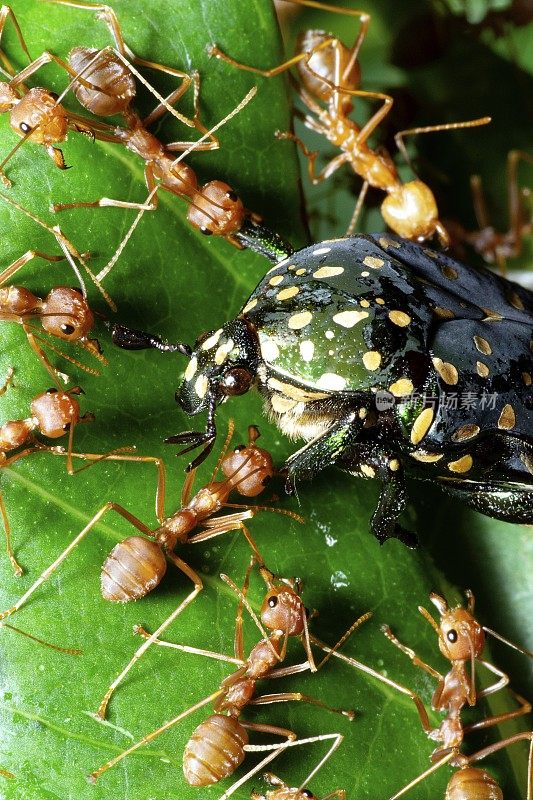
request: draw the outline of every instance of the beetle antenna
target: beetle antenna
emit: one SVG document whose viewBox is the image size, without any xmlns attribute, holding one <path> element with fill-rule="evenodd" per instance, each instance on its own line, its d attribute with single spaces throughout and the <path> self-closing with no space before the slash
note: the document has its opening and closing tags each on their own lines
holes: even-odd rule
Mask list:
<svg viewBox="0 0 533 800">
<path fill-rule="evenodd" d="M 170 343 L 157 336 L 144 331 L 129 328 L 119 324 L 107 325 L 111 330 L 111 335 L 113 343 L 122 348 L 132 350 L 136 350 L 153 348 L 163 352 L 178 352 L 190 358 L 192 354 L 192 349 L 189 345 L 180 342 L 176 343 Z"/>
</svg>

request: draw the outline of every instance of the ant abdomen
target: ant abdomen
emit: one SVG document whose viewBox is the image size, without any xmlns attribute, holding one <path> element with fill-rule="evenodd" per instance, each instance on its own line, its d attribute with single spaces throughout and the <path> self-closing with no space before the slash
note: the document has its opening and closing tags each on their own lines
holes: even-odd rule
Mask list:
<svg viewBox="0 0 533 800">
<path fill-rule="evenodd" d="M 57 101 L 57 97 L 45 89 L 36 87 L 31 89 L 27 94 L 23 96 L 12 110 L 10 116 L 10 126 L 20 137 L 29 134 L 28 138 L 32 141 L 40 144 L 51 145 L 65 140 L 68 130 L 68 119 L 66 111 Z"/>
<path fill-rule="evenodd" d="M 381 206 L 381 212 L 385 221 L 394 232 L 404 238 L 422 240 L 430 237 L 435 233 L 438 222 L 438 210 L 435 198 L 428 186 L 421 181 L 416 180 L 403 184 L 399 184 L 387 195 Z"/>
<path fill-rule="evenodd" d="M 157 586 L 165 574 L 167 565 L 165 556 L 159 544 L 139 536 L 131 536 L 116 545 L 107 558 L 103 565 L 101 575 L 101 592 L 104 599 L 114 602 L 126 602 L 142 598 Z"/>
<path fill-rule="evenodd" d="M 109 49 L 99 51 L 93 48 L 77 47 L 71 50 L 69 56 L 69 63 L 77 74 L 83 74 L 84 79 L 98 88 L 91 89 L 78 82 L 73 83 L 72 89 L 76 97 L 82 106 L 96 115 L 105 116 L 120 114 L 128 111 L 130 105 L 136 94 L 136 88 L 133 76 L 127 66 Z M 87 68 L 91 62 L 91 67 Z"/>
<path fill-rule="evenodd" d="M 319 76 L 323 77 L 331 83 L 335 75 L 335 64 L 336 58 L 340 59 L 339 71 L 343 78 L 341 87 L 353 90 L 359 88 L 361 75 L 360 68 L 357 60 L 353 60 L 348 75 L 344 74 L 352 56 L 352 49 L 347 47 L 337 40 L 336 47 L 324 45 L 328 40 L 332 40 L 332 36 L 324 31 L 318 30 L 306 30 L 301 32 L 297 38 L 297 52 L 307 52 L 311 54 L 309 58 L 298 62 L 297 67 L 300 79 L 304 87 L 313 95 L 326 102 L 332 95 L 332 86 L 321 80 Z M 349 96 L 344 96 L 341 101 L 346 110 L 350 109 L 352 104 Z"/>
<path fill-rule="evenodd" d="M 503 792 L 494 778 L 488 773 L 482 769 L 471 767 L 466 767 L 459 770 L 453 774 L 448 784 L 446 791 L 445 800 L 503 800 Z"/>
<path fill-rule="evenodd" d="M 185 778 L 191 786 L 205 786 L 213 784 L 231 775 L 240 765 L 244 759 L 245 753 L 244 747 L 248 742 L 248 735 L 246 730 L 238 720 L 230 716 L 214 714 L 198 726 L 192 734 L 185 748 L 183 759 L 183 769 Z"/>
</svg>

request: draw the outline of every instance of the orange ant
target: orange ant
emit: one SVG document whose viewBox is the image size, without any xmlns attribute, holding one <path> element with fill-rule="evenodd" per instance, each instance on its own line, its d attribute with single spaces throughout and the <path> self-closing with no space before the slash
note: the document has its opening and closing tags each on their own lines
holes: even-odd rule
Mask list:
<svg viewBox="0 0 533 800">
<path fill-rule="evenodd" d="M 461 713 L 466 704 L 474 706 L 478 700 L 503 689 L 509 682 L 508 676 L 497 667 L 481 658 L 485 642 L 485 633 L 489 633 L 513 648 L 531 657 L 533 654 L 518 647 L 492 630 L 479 624 L 474 616 L 474 596 L 471 590 L 466 590 L 467 608 L 460 606 L 450 609 L 445 599 L 436 593 L 431 593 L 429 597 L 440 613 L 440 624 L 436 622 L 425 608 L 419 607 L 420 612 L 436 631 L 440 651 L 453 665 L 445 677 L 420 659 L 412 649 L 403 645 L 386 625 L 382 626 L 383 632 L 390 641 L 410 658 L 413 663 L 438 680 L 438 685 L 433 695 L 432 706 L 434 710 L 444 712 L 446 716 L 437 728 L 432 728 L 425 713 L 420 715 L 422 726 L 429 738 L 439 743 L 432 754 L 433 767 L 403 789 L 390 800 L 394 800 L 433 771 L 446 763 L 459 767 L 463 767 L 519 740 L 527 739 L 531 741 L 528 781 L 528 800 L 532 800 L 532 783 L 533 733 L 529 732 L 508 737 L 468 757 L 463 756 L 459 750 L 465 735 L 472 731 L 484 729 L 524 715 L 531 711 L 531 704 L 517 694 L 512 692 L 520 707 L 515 710 L 489 717 L 465 726 L 461 719 Z M 477 661 L 498 677 L 497 682 L 477 692 L 475 684 L 475 665 Z M 478 796 L 473 793 L 463 797 L 474 800 Z M 456 782 L 459 786 L 463 779 L 457 776 Z M 470 662 L 470 676 L 465 667 Z M 481 782 L 482 778 L 474 775 L 475 781 Z M 461 797 L 458 793 L 449 797 Z M 486 796 L 498 798 L 498 794 Z"/>
<path fill-rule="evenodd" d="M 110 48 L 100 51 L 88 48 L 75 48 L 69 55 L 70 69 L 90 80 L 93 88 L 88 90 L 84 82 L 80 85 L 73 81 L 73 88 L 77 98 L 84 108 L 96 114 L 105 115 L 121 112 L 126 121 L 126 127 L 115 126 L 83 120 L 95 139 L 121 144 L 145 161 L 145 181 L 150 193 L 145 203 L 135 203 L 105 198 L 92 202 L 80 202 L 52 205 L 51 210 L 55 212 L 78 207 L 112 207 L 136 209 L 142 212 L 157 209 L 157 190 L 161 188 L 188 201 L 190 205 L 187 220 L 205 235 L 221 235 L 238 248 L 244 247 L 236 236 L 246 222 L 257 223 L 261 218 L 245 209 L 242 201 L 228 184 L 218 180 L 208 182 L 199 188 L 195 171 L 182 160 L 192 149 L 201 151 L 217 149 L 220 143 L 214 135 L 215 130 L 240 111 L 255 93 L 249 95 L 210 132 L 200 123 L 198 105 L 199 79 L 196 73 L 191 77 L 181 72 L 135 58 L 125 44 L 117 17 L 111 7 L 67 0 L 49 0 L 51 2 L 97 12 L 97 17 L 106 23 L 115 41 L 116 49 Z M 181 141 L 164 144 L 148 130 L 148 126 L 161 117 L 182 95 L 192 81 L 194 85 L 194 113 L 192 121 L 173 111 L 175 116 L 202 132 L 203 136 L 197 142 Z M 165 100 L 130 64 L 131 57 L 137 63 L 175 74 L 183 79 L 183 84 Z M 133 72 L 161 102 L 144 120 L 130 107 L 135 95 L 129 88 L 122 96 L 122 84 L 127 81 L 128 73 L 131 81 Z M 107 266 L 98 277 L 104 277 L 111 267 Z M 182 158 L 175 158 L 174 152 L 182 152 Z M 117 72 L 120 76 L 119 83 L 114 83 Z M 125 241 L 119 249 L 121 253 Z"/>
<path fill-rule="evenodd" d="M 475 174 L 471 178 L 471 188 L 476 219 L 479 227 L 477 231 L 467 231 L 457 223 L 452 223 L 452 237 L 459 242 L 465 242 L 473 247 L 488 263 L 497 265 L 501 272 L 505 275 L 507 259 L 520 257 L 523 239 L 533 231 L 533 218 L 525 218 L 524 200 L 528 198 L 530 193 L 528 189 L 520 189 L 518 183 L 518 167 L 521 160 L 533 163 L 533 158 L 525 151 L 513 150 L 508 153 L 507 164 L 507 196 L 509 228 L 506 232 L 498 232 L 491 226 L 480 176 Z"/>
<path fill-rule="evenodd" d="M 256 426 L 249 426 L 249 443 L 226 455 L 235 425 L 230 421 L 228 436 L 209 482 L 191 496 L 195 470 L 188 474 L 182 490 L 181 507 L 169 517 L 165 517 L 165 475 L 162 462 L 157 461 L 160 467 L 156 501 L 157 517 L 161 526 L 153 530 L 123 507 L 113 502 L 106 503 L 59 556 L 42 574 L 12 608 L 0 614 L 2 619 L 17 611 L 94 527 L 110 509 L 120 515 L 145 536 L 130 536 L 115 546 L 102 566 L 101 579 L 101 591 L 104 599 L 114 602 L 126 602 L 144 597 L 159 584 L 166 572 L 167 559 L 192 581 L 194 589 L 156 631 L 153 638 L 160 635 L 192 601 L 203 588 L 202 580 L 196 572 L 174 552 L 176 545 L 198 543 L 230 531 L 241 530 L 258 560 L 263 561 L 244 522 L 260 511 L 270 511 L 283 514 L 303 523 L 301 517 L 291 511 L 261 506 L 246 506 L 228 502 L 229 495 L 235 490 L 246 497 L 253 497 L 264 490 L 266 481 L 275 473 L 270 453 L 254 444 L 260 434 Z M 103 720 L 110 699 L 116 688 L 150 645 L 149 641 L 139 647 L 128 664 L 107 690 L 96 715 Z M 225 508 L 240 510 L 213 518 L 215 514 Z M 214 481 L 220 468 L 226 476 L 223 481 Z M 150 460 L 146 457 L 129 456 L 127 460 Z M 191 535 L 198 527 L 200 532 Z"/>
<path fill-rule="evenodd" d="M 58 168 L 67 169 L 61 149 L 53 146 L 66 140 L 69 129 L 93 138 L 115 141 L 112 126 L 85 118 L 64 108 L 61 101 L 71 87 L 82 105 L 89 109 L 111 114 L 117 113 L 130 114 L 130 105 L 135 95 L 135 86 L 132 73 L 149 86 L 145 80 L 126 58 L 126 54 L 136 63 L 163 71 L 182 79 L 182 84 L 166 99 L 153 90 L 160 104 L 147 119 L 152 122 L 168 111 L 189 127 L 201 127 L 196 120 L 190 120 L 172 107 L 188 88 L 193 79 L 181 71 L 140 59 L 134 56 L 124 43 L 114 13 L 109 9 L 105 19 L 112 32 L 120 52 L 108 48 L 101 51 L 85 48 L 75 48 L 70 55 L 70 64 L 45 50 L 36 60 L 32 60 L 15 15 L 9 5 L 0 8 L 0 40 L 8 18 L 12 20 L 21 47 L 31 63 L 17 74 L 4 52 L 0 50 L 0 56 L 5 68 L 2 72 L 9 78 L 8 83 L 0 83 L 0 112 L 9 112 L 11 129 L 23 138 L 0 163 L 0 177 L 8 188 L 12 184 L 3 172 L 4 167 L 27 139 L 43 146 Z M 73 79 L 60 96 L 42 87 L 27 89 L 24 82 L 46 64 L 54 62 Z M 92 68 L 90 82 L 81 75 Z"/>
<path fill-rule="evenodd" d="M 94 316 L 87 301 L 85 284 L 73 257 L 77 257 L 113 308 L 116 308 L 72 243 L 66 239 L 58 227 L 52 228 L 15 201 L 0 194 L 1 198 L 15 207 L 54 236 L 65 256 L 51 255 L 32 249 L 23 254 L 0 273 L 0 321 L 16 322 L 22 326 L 29 344 L 55 382 L 61 379 L 67 384 L 69 379 L 67 375 L 58 371 L 50 362 L 43 349 L 47 347 L 87 373 L 99 375 L 98 371 L 79 362 L 36 334 L 29 323 L 33 319 L 38 319 L 46 333 L 67 342 L 75 343 L 100 361 L 104 366 L 108 363 L 101 351 L 98 341 L 87 336 L 94 324 Z M 80 288 L 63 286 L 54 287 L 43 300 L 22 286 L 4 286 L 15 274 L 34 258 L 41 258 L 51 262 L 57 262 L 66 258 L 80 284 Z"/>
<path fill-rule="evenodd" d="M 287 747 L 298 743 L 296 734 L 291 730 L 272 725 L 241 721 L 241 716 L 247 705 L 263 705 L 275 702 L 304 701 L 354 719 L 354 712 L 332 708 L 316 698 L 297 692 L 286 692 L 255 696 L 257 681 L 288 676 L 308 670 L 309 661 L 286 667 L 280 667 L 286 656 L 287 642 L 294 624 L 294 608 L 291 604 L 282 610 L 280 603 L 277 627 L 268 635 L 246 598 L 251 570 L 258 558 L 254 555 L 247 570 L 242 589 L 238 588 L 228 576 L 220 576 L 239 598 L 235 628 L 235 657 L 191 647 L 162 642 L 149 635 L 142 629 L 137 630 L 150 641 L 184 651 L 225 661 L 236 665 L 237 669 L 223 680 L 218 690 L 182 712 L 178 716 L 152 732 L 93 772 L 89 777 L 93 783 L 106 771 L 143 745 L 151 741 L 186 717 L 214 700 L 214 713 L 196 728 L 186 746 L 183 761 L 184 774 L 189 785 L 198 786 L 211 785 L 232 775 L 245 758 L 246 752 L 270 750 L 269 755 L 226 790 L 219 800 L 225 800 L 253 775 L 269 763 Z M 242 631 L 244 606 L 263 636 L 245 658 Z M 248 730 L 280 736 L 286 740 L 281 743 L 272 745 L 249 745 Z M 352 625 L 333 650 L 349 636 L 368 615 L 364 616 Z M 331 656 L 329 652 L 317 667 L 322 667 Z M 301 613 L 305 614 L 304 606 L 300 603 Z"/>
<path fill-rule="evenodd" d="M 34 430 L 48 438 L 55 439 L 69 433 L 69 439 L 67 455 L 67 471 L 71 476 L 74 472 L 72 464 L 72 444 L 75 425 L 81 422 L 87 422 L 94 418 L 89 414 L 81 415 L 79 404 L 75 396 L 83 392 L 79 386 L 65 391 L 59 391 L 54 387 L 34 398 L 30 406 L 30 416 L 25 419 L 7 421 L 0 428 L 0 468 L 4 468 L 33 453 L 42 451 L 57 452 L 57 448 L 41 443 L 33 437 Z M 11 545 L 11 530 L 4 502 L 0 492 L 0 511 L 5 529 L 7 552 L 16 575 L 22 575 L 22 569 L 16 560 Z M 4 392 L 12 379 L 13 369 L 10 369 L 2 390 Z M 13 456 L 9 453 L 18 450 Z"/>
<path fill-rule="evenodd" d="M 268 77 L 273 77 L 294 66 L 298 67 L 299 81 L 295 86 L 298 95 L 311 114 L 296 112 L 307 128 L 323 136 L 342 151 L 319 172 L 315 174 L 315 163 L 319 153 L 310 151 L 298 137 L 288 132 L 277 132 L 277 138 L 292 140 L 300 147 L 308 161 L 310 179 L 315 185 L 326 180 L 345 163 L 349 164 L 355 173 L 362 177 L 364 182 L 347 234 L 352 234 L 369 185 L 381 190 L 387 194 L 381 206 L 381 213 L 386 223 L 395 233 L 404 238 L 423 241 L 437 234 L 443 247 L 449 246 L 449 236 L 438 216 L 438 208 L 433 194 L 427 185 L 418 179 L 403 184 L 390 155 L 369 148 L 367 141 L 391 110 L 394 98 L 380 92 L 370 92 L 359 89 L 360 73 L 357 58 L 370 21 L 369 15 L 362 11 L 346 9 L 308 0 L 290 0 L 302 5 L 356 17 L 360 19 L 360 31 L 353 46 L 349 48 L 332 35 L 319 31 L 307 31 L 298 39 L 302 51 L 292 58 L 271 69 L 263 70 L 240 63 L 226 55 L 214 44 L 208 48 L 210 54 L 238 68 Z M 397 133 L 395 137 L 396 144 L 408 161 L 403 139 L 407 135 L 474 127 L 490 122 L 489 116 L 475 120 L 409 129 Z M 381 100 L 383 104 L 361 128 L 349 118 L 354 96 Z"/>
</svg>

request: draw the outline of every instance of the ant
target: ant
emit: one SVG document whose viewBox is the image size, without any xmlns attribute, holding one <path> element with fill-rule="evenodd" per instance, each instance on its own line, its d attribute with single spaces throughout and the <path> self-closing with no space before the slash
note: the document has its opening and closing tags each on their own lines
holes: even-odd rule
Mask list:
<svg viewBox="0 0 533 800">
<path fill-rule="evenodd" d="M 368 186 L 383 190 L 387 195 L 381 205 L 381 213 L 388 226 L 399 236 L 421 242 L 437 234 L 443 248 L 450 244 L 449 235 L 439 219 L 437 204 L 430 187 L 418 179 L 403 183 L 390 156 L 369 147 L 367 141 L 391 110 L 394 99 L 385 93 L 360 90 L 360 71 L 357 58 L 371 18 L 364 12 L 332 6 L 310 0 L 290 0 L 302 5 L 356 17 L 360 19 L 360 30 L 353 46 L 349 48 L 333 36 L 322 31 L 307 31 L 299 37 L 299 46 L 303 49 L 294 57 L 271 69 L 263 70 L 240 63 L 226 55 L 215 44 L 207 48 L 210 54 L 238 68 L 268 77 L 273 77 L 297 64 L 300 82 L 295 83 L 297 94 L 310 113 L 295 112 L 307 128 L 323 136 L 342 151 L 317 174 L 314 170 L 318 152 L 311 152 L 299 138 L 290 132 L 277 132 L 277 138 L 293 140 L 300 148 L 308 161 L 309 176 L 314 185 L 326 180 L 345 163 L 349 164 L 354 172 L 363 178 L 363 186 L 346 235 L 352 235 Z M 403 138 L 409 135 L 474 127 L 490 122 L 489 116 L 474 120 L 410 129 L 396 133 L 395 143 L 408 162 Z M 348 117 L 353 108 L 351 98 L 356 96 L 383 101 L 382 105 L 361 128 Z"/>
<path fill-rule="evenodd" d="M 220 576 L 240 599 L 236 615 L 234 643 L 235 657 L 191 647 L 162 642 L 149 635 L 148 640 L 191 653 L 223 660 L 236 665 L 237 669 L 222 681 L 218 690 L 196 703 L 173 719 L 149 734 L 93 772 L 89 777 L 93 783 L 106 771 L 142 745 L 151 741 L 186 717 L 214 700 L 214 713 L 196 728 L 185 747 L 183 762 L 184 775 L 189 785 L 198 786 L 211 785 L 232 775 L 245 758 L 245 752 L 271 750 L 270 754 L 226 790 L 219 800 L 225 800 L 253 775 L 269 763 L 287 747 L 298 743 L 296 734 L 291 730 L 272 725 L 241 721 L 241 716 L 247 705 L 263 705 L 275 702 L 304 701 L 354 719 L 354 712 L 330 707 L 318 699 L 298 692 L 286 692 L 255 696 L 257 680 L 272 679 L 295 674 L 309 669 L 309 661 L 291 666 L 280 667 L 286 656 L 287 642 L 295 623 L 293 604 L 278 608 L 279 616 L 275 626 L 268 635 L 247 600 L 250 573 L 258 559 L 254 553 L 240 590 L 227 575 Z M 244 607 L 247 611 L 263 636 L 245 658 L 242 632 Z M 247 730 L 281 736 L 286 741 L 272 745 L 249 745 Z M 368 616 L 356 621 L 332 650 L 336 649 Z M 331 656 L 329 652 L 316 668 L 322 667 Z M 301 614 L 305 614 L 304 603 L 300 603 Z M 141 634 L 147 635 L 143 629 L 137 629 Z"/>
<path fill-rule="evenodd" d="M 471 590 L 466 590 L 467 607 L 458 606 L 450 609 L 445 599 L 436 593 L 430 593 L 430 599 L 440 613 L 440 623 L 436 622 L 425 608 L 419 607 L 420 612 L 436 631 L 440 651 L 453 665 L 445 677 L 420 659 L 413 650 L 400 642 L 387 625 L 382 626 L 382 631 L 391 642 L 410 658 L 413 663 L 438 680 L 438 685 L 433 695 L 432 706 L 434 710 L 444 712 L 446 716 L 437 728 L 432 728 L 425 714 L 420 716 L 422 726 L 429 738 L 438 743 L 431 756 L 434 766 L 429 770 L 394 796 L 394 800 L 428 774 L 447 762 L 454 766 L 463 767 L 519 740 L 528 739 L 533 743 L 532 732 L 511 736 L 468 757 L 462 756 L 459 750 L 465 735 L 472 731 L 484 729 L 524 715 L 531 711 L 531 704 L 517 694 L 512 692 L 520 707 L 515 710 L 484 718 L 477 722 L 464 726 L 460 715 L 465 705 L 474 706 L 478 700 L 503 689 L 509 682 L 508 676 L 494 665 L 481 658 L 485 642 L 485 633 L 489 633 L 513 648 L 531 657 L 533 654 L 515 645 L 489 628 L 480 625 L 474 617 L 474 596 Z M 476 691 L 474 670 L 477 661 L 498 677 L 497 682 L 480 691 Z M 532 780 L 532 755 L 530 754 L 528 782 Z M 528 800 L 531 800 L 532 786 L 528 787 Z M 469 676 L 466 667 L 468 662 L 472 666 Z M 459 785 L 461 778 L 455 779 Z"/>
<path fill-rule="evenodd" d="M 112 207 L 136 209 L 143 212 L 157 209 L 157 190 L 161 188 L 189 202 L 188 221 L 204 234 L 222 236 L 239 249 L 243 247 L 236 235 L 246 223 L 257 224 L 260 220 L 259 216 L 245 209 L 242 201 L 228 184 L 217 180 L 208 182 L 199 188 L 195 171 L 182 160 L 192 149 L 201 151 L 218 149 L 219 141 L 214 135 L 215 130 L 240 111 L 256 92 L 248 96 L 210 132 L 200 122 L 198 105 L 199 79 L 196 73 L 191 77 L 177 71 L 135 58 L 136 62 L 146 66 L 159 68 L 183 78 L 183 84 L 165 100 L 155 90 L 130 64 L 131 52 L 124 41 L 118 19 L 111 7 L 67 0 L 48 0 L 51 2 L 97 12 L 97 17 L 106 23 L 115 41 L 116 49 L 110 48 L 100 51 L 87 48 L 75 48 L 69 55 L 71 71 L 75 69 L 77 75 L 84 73 L 94 86 L 91 91 L 73 81 L 73 88 L 77 98 L 84 108 L 96 114 L 105 115 L 119 112 L 125 117 L 126 127 L 115 126 L 84 120 L 95 139 L 121 144 L 145 161 L 145 181 L 150 193 L 145 203 L 135 203 L 105 198 L 92 202 L 78 202 L 52 205 L 51 210 L 55 212 L 78 207 Z M 160 118 L 183 93 L 192 80 L 194 87 L 194 116 L 188 123 L 204 134 L 197 142 L 180 141 L 164 144 L 148 130 L 148 126 Z M 128 90 L 122 98 L 122 84 L 131 70 L 161 102 L 146 118 L 141 119 L 131 106 L 135 94 Z M 115 85 L 114 75 L 118 72 L 122 79 Z M 104 277 L 111 267 L 107 266 L 98 277 Z M 175 152 L 182 152 L 181 158 L 173 156 Z M 188 121 L 176 112 L 181 121 Z"/>
<path fill-rule="evenodd" d="M 507 162 L 507 197 L 509 228 L 506 232 L 498 232 L 491 226 L 480 175 L 472 175 L 470 183 L 476 220 L 479 227 L 477 231 L 467 231 L 459 223 L 453 223 L 452 236 L 455 240 L 454 244 L 465 242 L 474 248 L 477 253 L 488 263 L 497 265 L 502 274 L 506 274 L 507 259 L 520 257 L 523 239 L 533 231 L 533 220 L 530 213 L 526 219 L 525 201 L 530 195 L 529 189 L 520 189 L 518 183 L 518 167 L 521 160 L 533 163 L 532 156 L 521 150 L 513 150 L 508 153 Z"/>
<path fill-rule="evenodd" d="M 235 427 L 231 420 L 226 441 L 209 482 L 191 496 L 196 471 L 188 474 L 183 486 L 180 508 L 169 517 L 165 517 L 165 474 L 162 462 L 157 458 L 159 473 L 156 501 L 156 512 L 160 526 L 153 530 L 123 507 L 113 502 L 106 503 L 58 557 L 42 574 L 14 606 L 0 615 L 2 619 L 17 611 L 94 527 L 107 512 L 111 510 L 120 515 L 145 536 L 130 536 L 115 546 L 102 566 L 101 577 L 101 590 L 103 598 L 112 602 L 126 602 L 144 597 L 159 584 L 166 572 L 167 559 L 193 583 L 194 588 L 155 633 L 154 638 L 160 635 L 194 599 L 204 586 L 201 577 L 173 551 L 177 544 L 195 544 L 230 531 L 241 530 L 258 560 L 262 563 L 262 559 L 254 541 L 244 523 L 259 511 L 269 511 L 283 514 L 302 523 L 303 519 L 291 511 L 261 506 L 245 506 L 227 501 L 233 490 L 246 497 L 253 497 L 260 493 L 275 472 L 269 452 L 255 445 L 260 431 L 254 426 L 250 426 L 248 444 L 226 454 Z M 149 641 L 139 647 L 128 664 L 108 689 L 95 716 L 104 719 L 111 696 L 126 675 L 150 645 Z M 239 510 L 217 517 L 212 517 L 224 508 Z M 214 480 L 220 468 L 225 475 L 225 479 L 221 481 Z M 130 456 L 128 460 L 150 460 L 146 457 Z"/>
<path fill-rule="evenodd" d="M 17 461 L 33 453 L 45 451 L 57 453 L 57 448 L 42 443 L 34 438 L 33 433 L 36 431 L 47 438 L 54 439 L 69 433 L 67 456 L 67 471 L 70 475 L 74 474 L 72 463 L 72 448 L 74 429 L 76 424 L 93 420 L 92 414 L 81 415 L 80 406 L 75 396 L 82 393 L 80 386 L 64 391 L 52 388 L 34 398 L 30 406 L 30 414 L 29 418 L 9 421 L 0 426 L 0 468 L 5 468 Z M 20 576 L 23 571 L 15 558 L 11 543 L 11 529 L 2 495 L 0 492 L 0 511 L 5 529 L 7 552 L 16 575 Z M 14 369 L 10 369 L 1 391 L 4 393 L 12 379 Z M 15 450 L 19 451 L 10 455 Z"/>
<path fill-rule="evenodd" d="M 49 226 L 18 203 L 0 194 L 1 198 L 18 209 L 35 222 L 54 236 L 65 256 L 51 255 L 32 249 L 23 254 L 0 273 L 0 321 L 16 322 L 22 326 L 30 346 L 55 382 L 61 379 L 67 384 L 70 377 L 54 368 L 42 348 L 47 347 L 87 373 L 99 375 L 98 371 L 79 362 L 36 334 L 28 321 L 38 319 L 46 333 L 67 342 L 73 342 L 104 364 L 108 363 L 101 351 L 98 340 L 89 338 L 89 333 L 94 324 L 94 316 L 87 302 L 85 283 L 72 256 L 77 256 L 108 301 L 116 308 L 72 243 L 66 239 L 59 228 Z M 43 299 L 22 286 L 4 286 L 15 274 L 34 258 L 41 258 L 49 262 L 57 262 L 66 258 L 80 283 L 80 287 L 56 286 Z"/>
<path fill-rule="evenodd" d="M 42 145 L 56 166 L 62 170 L 67 169 L 62 151 L 54 146 L 66 140 L 69 129 L 94 139 L 95 137 L 109 141 L 117 141 L 112 135 L 112 126 L 85 118 L 64 108 L 61 102 L 71 87 L 82 104 L 90 110 L 97 107 L 109 114 L 118 113 L 128 114 L 136 91 L 132 73 L 146 84 L 144 79 L 125 57 L 126 52 L 136 63 L 163 71 L 182 79 L 182 85 L 166 99 L 153 90 L 160 103 L 148 119 L 153 122 L 167 110 L 189 127 L 198 127 L 197 120 L 190 120 L 171 107 L 187 89 L 193 79 L 181 71 L 140 59 L 134 56 L 124 43 L 118 25 L 113 24 L 114 13 L 109 8 L 110 26 L 117 45 L 124 54 L 108 49 L 100 51 L 84 48 L 76 48 L 72 51 L 70 64 L 46 50 L 33 62 L 15 15 L 9 5 L 0 8 L 0 40 L 8 18 L 12 22 L 22 49 L 31 63 L 17 74 L 4 52 L 0 50 L 0 56 L 5 68 L 1 70 L 10 80 L 0 85 L 0 112 L 9 112 L 11 129 L 23 138 L 0 163 L 0 177 L 7 187 L 12 185 L 2 170 L 26 139 Z M 71 77 L 71 82 L 60 96 L 42 87 L 27 89 L 24 82 L 46 64 L 54 62 Z M 80 74 L 92 68 L 90 82 Z"/>
</svg>

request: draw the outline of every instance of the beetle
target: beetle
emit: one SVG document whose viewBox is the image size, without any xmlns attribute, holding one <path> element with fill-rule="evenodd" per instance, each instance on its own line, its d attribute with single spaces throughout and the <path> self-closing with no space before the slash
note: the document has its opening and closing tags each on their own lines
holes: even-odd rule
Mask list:
<svg viewBox="0 0 533 800">
<path fill-rule="evenodd" d="M 198 338 L 193 349 L 184 344 L 170 344 L 155 336 L 115 325 L 113 341 L 130 349 L 153 348 L 187 355 L 189 362 L 176 399 L 188 416 L 207 411 L 205 432 L 186 431 L 165 441 L 188 445 L 184 452 L 205 445 L 189 468 L 196 466 L 212 448 L 216 436 L 215 415 L 217 405 L 256 386 L 263 397 L 266 413 L 286 435 L 308 442 L 285 462 L 289 485 L 333 465 L 364 478 L 377 477 L 381 482 L 381 495 L 369 527 L 381 543 L 394 536 L 413 547 L 417 539 L 397 521 L 406 504 L 405 475 L 438 482 L 444 490 L 486 515 L 515 523 L 533 524 L 533 293 L 488 271 L 471 269 L 443 254 L 389 234 L 375 234 L 321 242 L 296 252 L 287 251 L 281 261 L 272 250 L 273 265 L 249 297 L 237 318 Z M 268 255 L 268 247 L 259 233 L 257 242 L 251 237 L 248 246 Z"/>
</svg>

